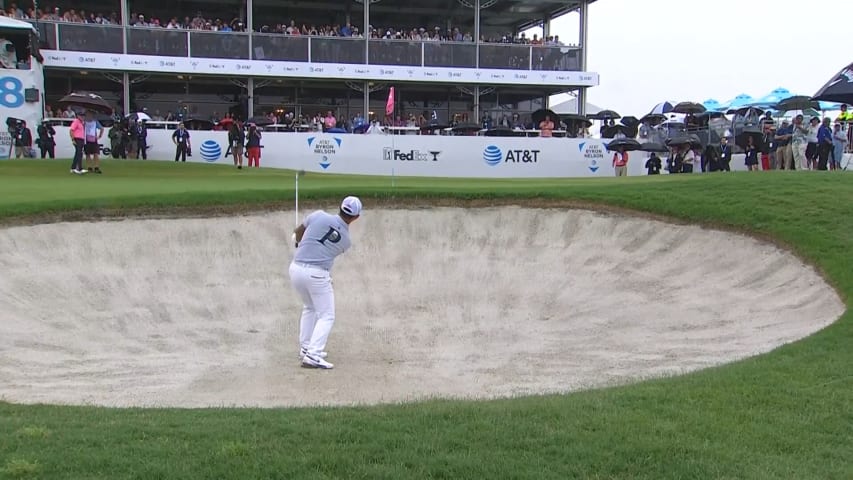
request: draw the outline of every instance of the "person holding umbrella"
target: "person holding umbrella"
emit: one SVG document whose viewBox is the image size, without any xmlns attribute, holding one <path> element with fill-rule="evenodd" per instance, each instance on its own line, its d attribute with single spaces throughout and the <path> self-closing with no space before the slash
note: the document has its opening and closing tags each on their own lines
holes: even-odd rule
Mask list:
<svg viewBox="0 0 853 480">
<path fill-rule="evenodd" d="M 89 110 L 86 113 L 84 125 L 85 133 L 85 152 L 87 170 L 98 174 L 102 173 L 99 167 L 99 156 L 100 146 L 99 142 L 103 134 L 104 129 L 100 122 L 95 117 L 93 111 Z"/>
<path fill-rule="evenodd" d="M 614 153 L 612 162 L 615 172 L 615 176 L 619 177 L 623 176 L 627 176 L 627 167 L 629 156 L 625 148 L 618 148 Z"/>
</svg>

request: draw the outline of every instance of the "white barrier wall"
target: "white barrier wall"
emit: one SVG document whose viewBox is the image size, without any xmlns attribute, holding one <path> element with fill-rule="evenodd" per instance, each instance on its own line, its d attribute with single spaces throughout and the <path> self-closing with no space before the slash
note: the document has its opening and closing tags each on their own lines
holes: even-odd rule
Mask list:
<svg viewBox="0 0 853 480">
<path fill-rule="evenodd" d="M 261 167 L 282 168 L 342 174 L 485 178 L 532 178 L 613 176 L 612 157 L 600 139 L 591 139 L 460 136 L 297 133 L 268 132 L 263 134 Z M 186 161 L 233 165 L 233 158 L 225 155 L 227 148 L 227 133 L 223 131 L 191 131 L 192 154 Z M 176 150 L 171 138 L 172 130 L 148 130 L 148 159 L 174 161 Z M 67 127 L 56 127 L 57 158 L 70 158 L 74 155 Z M 628 172 L 631 176 L 646 175 L 645 162 L 648 154 L 631 151 Z M 744 170 L 742 156 L 732 161 L 732 169 Z M 101 143 L 108 148 L 110 143 L 105 131 Z"/>
</svg>

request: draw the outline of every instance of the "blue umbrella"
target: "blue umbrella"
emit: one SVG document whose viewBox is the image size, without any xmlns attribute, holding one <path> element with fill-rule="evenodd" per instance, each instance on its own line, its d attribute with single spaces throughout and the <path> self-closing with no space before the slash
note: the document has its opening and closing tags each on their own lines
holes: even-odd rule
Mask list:
<svg viewBox="0 0 853 480">
<path fill-rule="evenodd" d="M 702 104 L 708 112 L 709 111 L 717 111 L 721 106 L 720 102 L 715 99 L 706 99 Z"/>
<path fill-rule="evenodd" d="M 737 109 L 741 107 L 745 106 L 754 100 L 752 96 L 742 93 L 737 96 L 725 104 L 721 106 L 721 108 L 730 109 Z"/>
<path fill-rule="evenodd" d="M 794 96 L 789 90 L 781 87 L 775 89 L 766 95 L 747 104 L 749 106 L 771 107 L 777 104 L 784 99 Z"/>
</svg>

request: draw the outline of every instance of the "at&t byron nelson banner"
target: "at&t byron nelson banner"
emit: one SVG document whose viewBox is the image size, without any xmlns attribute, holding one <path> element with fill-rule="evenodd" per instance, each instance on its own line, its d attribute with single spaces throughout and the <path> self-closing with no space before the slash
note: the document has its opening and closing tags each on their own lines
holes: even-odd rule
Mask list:
<svg viewBox="0 0 853 480">
<path fill-rule="evenodd" d="M 500 178 L 593 177 L 614 175 L 612 156 L 599 139 L 470 137 L 462 136 L 293 133 L 264 132 L 262 139 L 261 167 L 296 169 L 320 173 L 440 177 Z M 192 154 L 186 161 L 216 164 L 233 165 L 233 159 L 229 154 L 226 131 L 190 131 Z M 148 134 L 148 159 L 174 161 L 175 147 L 171 138 L 172 130 L 149 129 Z M 58 158 L 70 158 L 73 154 L 66 127 L 56 127 L 57 153 Z M 629 175 L 645 175 L 646 153 L 630 152 Z M 105 140 L 103 153 L 108 152 L 109 142 Z M 107 139 L 106 131 L 102 141 Z"/>
</svg>

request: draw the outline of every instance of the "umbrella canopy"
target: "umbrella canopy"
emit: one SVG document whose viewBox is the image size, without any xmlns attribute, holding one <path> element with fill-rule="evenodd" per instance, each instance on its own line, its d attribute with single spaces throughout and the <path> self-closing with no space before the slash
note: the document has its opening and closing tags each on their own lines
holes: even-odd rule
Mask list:
<svg viewBox="0 0 853 480">
<path fill-rule="evenodd" d="M 669 113 L 673 110 L 674 106 L 671 102 L 665 101 L 654 106 L 649 113 L 649 115 L 661 115 Z"/>
<path fill-rule="evenodd" d="M 251 123 L 260 126 L 266 126 L 274 124 L 275 122 L 269 118 L 264 116 L 256 116 L 251 118 L 246 122 L 247 124 Z"/>
<path fill-rule="evenodd" d="M 664 143 L 668 146 L 677 146 L 688 145 L 692 148 L 701 147 L 702 145 L 701 140 L 694 133 L 689 135 L 681 135 L 669 139 Z"/>
<path fill-rule="evenodd" d="M 601 120 L 618 119 L 622 117 L 616 112 L 612 110 L 603 110 L 595 114 L 590 115 L 586 118 L 593 120 Z"/>
<path fill-rule="evenodd" d="M 777 104 L 784 99 L 792 97 L 793 95 L 789 90 L 781 87 L 775 89 L 766 95 L 758 99 L 753 100 L 747 104 L 748 106 L 771 107 Z"/>
<path fill-rule="evenodd" d="M 852 63 L 840 71 L 834 76 L 812 97 L 812 99 L 838 103 L 853 104 L 853 63 Z"/>
<path fill-rule="evenodd" d="M 720 109 L 735 110 L 745 106 L 754 100 L 751 96 L 744 93 L 738 95 L 734 98 L 728 102 L 720 106 Z"/>
<path fill-rule="evenodd" d="M 151 121 L 151 117 L 145 113 L 141 112 L 136 112 L 128 115 L 125 117 L 131 120 L 140 121 Z"/>
<path fill-rule="evenodd" d="M 191 119 L 193 118 L 182 121 L 186 128 L 190 130 L 212 130 L 214 125 L 212 121 L 203 119 Z"/>
<path fill-rule="evenodd" d="M 478 124 L 470 123 L 462 123 L 455 126 L 450 129 L 454 132 L 467 132 L 478 131 L 483 128 Z"/>
<path fill-rule="evenodd" d="M 485 131 L 484 135 L 490 137 L 511 137 L 522 136 L 525 134 L 522 132 L 513 130 L 513 129 L 505 127 L 500 127 Z"/>
<path fill-rule="evenodd" d="M 630 128 L 637 126 L 640 124 L 640 120 L 638 119 L 634 116 L 626 116 L 621 119 L 620 122 L 624 125 Z"/>
<path fill-rule="evenodd" d="M 667 120 L 669 118 L 665 115 L 661 114 L 648 114 L 640 119 L 641 123 L 648 123 L 652 125 L 658 124 Z"/>
<path fill-rule="evenodd" d="M 56 105 L 62 108 L 70 106 L 102 113 L 111 114 L 114 110 L 111 104 L 104 99 L 99 95 L 93 93 L 77 92 L 73 92 L 59 100 Z"/>
<path fill-rule="evenodd" d="M 638 150 L 646 152 L 668 152 L 669 149 L 664 145 L 659 143 L 653 142 L 649 142 L 647 143 L 643 143 Z"/>
<path fill-rule="evenodd" d="M 817 100 L 813 100 L 807 96 L 791 96 L 779 102 L 775 105 L 775 109 L 781 111 L 788 111 L 812 109 L 816 110 L 820 110 L 820 105 Z"/>
<path fill-rule="evenodd" d="M 589 129 L 594 123 L 585 116 L 574 114 L 560 114 L 560 120 L 568 126 L 582 124 Z"/>
<path fill-rule="evenodd" d="M 764 109 L 756 107 L 741 107 L 727 110 L 726 114 L 742 116 L 743 117 L 754 116 L 758 116 L 762 115 L 765 111 Z"/>
<path fill-rule="evenodd" d="M 722 106 L 720 102 L 715 99 L 706 99 L 702 104 L 704 108 L 705 106 L 706 111 L 714 111 L 719 110 Z"/>
<path fill-rule="evenodd" d="M 560 116 L 549 109 L 540 109 L 535 111 L 531 114 L 531 118 L 534 123 L 538 126 L 541 122 L 545 120 L 546 116 L 550 118 L 552 122 L 557 123 Z"/>
<path fill-rule="evenodd" d="M 735 137 L 736 144 L 742 148 L 746 149 L 748 138 L 753 138 L 753 144 L 761 151 L 765 148 L 764 141 L 764 135 L 761 130 L 752 128 L 745 129 Z"/>
<path fill-rule="evenodd" d="M 702 105 L 694 102 L 681 102 L 674 107 L 672 111 L 673 113 L 690 114 L 696 114 L 705 112 L 706 108 Z"/>
<path fill-rule="evenodd" d="M 627 137 L 635 137 L 637 133 L 636 128 L 631 128 L 624 125 L 615 125 L 606 127 L 602 134 L 602 138 L 614 138 L 617 134 L 621 134 Z"/>
<path fill-rule="evenodd" d="M 607 144 L 607 150 L 614 150 L 635 151 L 641 149 L 641 144 L 637 141 L 633 139 L 627 138 L 620 138 L 612 141 Z"/>
</svg>

